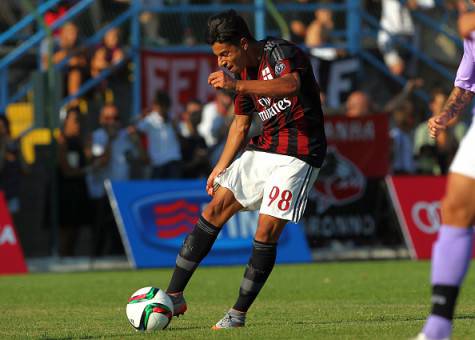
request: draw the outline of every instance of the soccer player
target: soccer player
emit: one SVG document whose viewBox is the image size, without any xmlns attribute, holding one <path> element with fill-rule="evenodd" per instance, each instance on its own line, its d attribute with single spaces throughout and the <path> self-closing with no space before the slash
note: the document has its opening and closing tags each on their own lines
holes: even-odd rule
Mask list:
<svg viewBox="0 0 475 340">
<path fill-rule="evenodd" d="M 472 149 L 475 144 L 475 127 L 473 123 L 461 142 L 459 148 L 450 168 L 445 196 L 442 201 L 442 225 L 439 231 L 438 239 L 433 248 L 432 259 L 432 311 L 426 322 L 422 331 L 417 338 L 418 340 L 433 339 L 449 339 L 452 332 L 452 322 L 457 295 L 470 263 L 473 243 L 473 226 L 475 217 L 475 154 Z M 458 69 L 454 87 L 440 115 L 429 119 L 428 124 L 429 134 L 434 138 L 445 128 L 452 119 L 460 114 L 470 104 L 475 92 L 475 13 L 469 13 L 460 18 L 459 27 L 461 32 L 464 36 L 464 54 Z"/>
<path fill-rule="evenodd" d="M 226 144 L 218 162 L 207 180 L 206 190 L 213 198 L 206 207 L 193 230 L 186 238 L 176 260 L 176 266 L 167 291 L 174 303 L 174 315 L 182 314 L 187 310 L 183 292 L 194 271 L 210 250 L 221 228 L 232 215 L 241 210 L 260 210 L 259 218 L 251 255 L 241 283 L 236 303 L 212 329 L 242 327 L 245 323 L 246 313 L 264 285 L 274 266 L 279 237 L 288 221 L 298 222 L 305 208 L 308 192 L 316 178 L 326 153 L 326 142 L 319 90 L 309 59 L 298 47 L 285 40 L 269 38 L 261 41 L 255 41 L 242 17 L 232 10 L 209 18 L 207 29 L 207 40 L 218 60 L 218 66 L 224 69 L 209 74 L 208 83 L 215 88 L 235 92 L 235 117 L 229 129 Z M 254 112 L 261 118 L 263 126 L 261 135 L 252 138 L 240 158 L 233 160 L 246 144 L 246 138 Z"/>
</svg>

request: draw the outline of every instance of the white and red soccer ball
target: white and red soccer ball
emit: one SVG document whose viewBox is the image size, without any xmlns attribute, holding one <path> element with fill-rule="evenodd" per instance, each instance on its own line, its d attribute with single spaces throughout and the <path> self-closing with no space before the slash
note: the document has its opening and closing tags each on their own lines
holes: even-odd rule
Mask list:
<svg viewBox="0 0 475 340">
<path fill-rule="evenodd" d="M 129 298 L 126 310 L 127 317 L 132 326 L 136 329 L 142 331 L 147 331 L 165 329 L 171 321 L 173 314 L 173 304 L 169 296 L 162 289 L 151 287 L 145 287 L 138 290 Z"/>
</svg>

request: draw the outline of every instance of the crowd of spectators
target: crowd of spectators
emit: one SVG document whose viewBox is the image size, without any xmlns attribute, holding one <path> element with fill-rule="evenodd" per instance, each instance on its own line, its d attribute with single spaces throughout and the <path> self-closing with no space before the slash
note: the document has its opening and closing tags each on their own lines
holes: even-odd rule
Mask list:
<svg viewBox="0 0 475 340">
<path fill-rule="evenodd" d="M 89 224 L 92 230 L 91 255 L 96 256 L 123 252 L 104 186 L 104 180 L 206 178 L 221 153 L 234 112 L 232 94 L 222 91 L 216 92 L 213 101 L 203 103 L 196 98 L 188 101 L 183 112 L 170 112 L 171 100 L 167 92 L 157 91 L 152 106 L 137 117 L 133 117 L 112 99 L 103 97 L 98 108 L 90 105 L 86 113 L 80 99 L 69 102 L 62 117 L 58 145 L 57 178 L 59 183 L 60 221 L 60 256 L 74 256 L 80 226 Z M 381 30 L 378 35 L 377 44 L 383 60 L 392 74 L 411 78 L 403 89 L 391 94 L 392 99 L 383 103 L 363 88 L 359 88 L 349 94 L 342 108 L 326 108 L 325 114 L 339 114 L 354 118 L 375 114 L 388 114 L 390 118 L 391 160 L 391 174 L 445 174 L 467 126 L 463 121 L 457 120 L 435 140 L 428 138 L 425 123 L 426 117 L 440 113 L 448 94 L 444 88 L 430 88 L 431 98 L 427 108 L 415 104 L 413 93 L 425 84 L 415 76 L 416 62 L 398 48 L 398 40 L 417 45 L 417 28 L 411 17 L 411 11 L 417 8 L 431 8 L 435 2 L 428 0 L 411 0 L 403 4 L 397 0 L 381 0 Z M 68 22 L 55 32 L 51 41 L 45 40 L 42 47 L 42 65 L 45 69 L 49 63 L 64 64 L 64 96 L 74 96 L 87 79 L 98 77 L 102 72 L 126 58 L 121 28 L 111 28 L 98 45 L 86 46 L 81 38 L 81 27 L 73 22 Z M 337 25 L 334 13 L 328 9 L 319 9 L 314 12 L 294 16 L 289 22 L 292 41 L 307 46 L 313 55 L 325 59 L 345 55 L 345 51 L 330 46 L 338 41 L 332 33 Z M 19 211 L 18 183 L 29 170 L 23 159 L 18 140 L 12 140 L 9 131 L 9 123 L 4 115 L 0 115 L 0 186 L 5 193 L 11 213 Z M 145 40 L 167 45 L 170 39 L 163 36 L 159 17 L 146 12 L 141 17 Z M 183 43 L 190 45 L 197 43 L 196 32 L 185 27 L 181 35 Z M 47 14 L 49 26 L 67 12 L 68 6 Z M 110 86 L 105 79 L 94 89 L 95 93 L 103 93 Z M 467 10 L 462 1 L 450 1 L 461 12 Z M 259 133 L 259 122 L 254 122 L 251 134 Z M 50 61 L 47 52 L 50 43 L 53 51 Z M 309 4 L 311 0 L 299 0 Z"/>
</svg>

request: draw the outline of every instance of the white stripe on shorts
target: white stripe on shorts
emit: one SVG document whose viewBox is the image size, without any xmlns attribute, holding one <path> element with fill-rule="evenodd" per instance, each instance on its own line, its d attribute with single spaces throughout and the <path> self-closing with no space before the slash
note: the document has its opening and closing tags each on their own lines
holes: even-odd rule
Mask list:
<svg viewBox="0 0 475 340">
<path fill-rule="evenodd" d="M 297 220 L 300 215 L 299 210 L 304 200 L 305 202 L 306 197 L 305 193 L 307 189 L 306 187 L 307 187 L 311 177 L 312 177 L 313 169 L 310 165 L 308 165 L 308 169 L 299 192 L 294 209 L 292 216 L 293 221 Z"/>
</svg>

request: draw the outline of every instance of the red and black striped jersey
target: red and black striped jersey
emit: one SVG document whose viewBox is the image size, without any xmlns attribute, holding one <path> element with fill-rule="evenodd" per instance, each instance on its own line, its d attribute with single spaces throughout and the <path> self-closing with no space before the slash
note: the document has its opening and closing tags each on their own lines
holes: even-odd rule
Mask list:
<svg viewBox="0 0 475 340">
<path fill-rule="evenodd" d="M 324 122 L 320 99 L 320 89 L 314 76 L 313 70 L 309 59 L 301 49 L 292 43 L 281 39 L 268 38 L 264 41 L 264 49 L 259 68 L 246 68 L 235 78 L 247 80 L 271 80 L 293 72 L 299 73 L 301 83 L 299 93 L 292 97 L 278 98 L 262 97 L 238 94 L 235 97 L 235 114 L 251 115 L 257 112 L 263 124 L 262 134 L 252 138 L 247 147 L 249 149 L 274 153 L 289 155 L 300 159 L 315 167 L 321 167 L 326 153 L 326 139 L 324 129 Z"/>
</svg>

